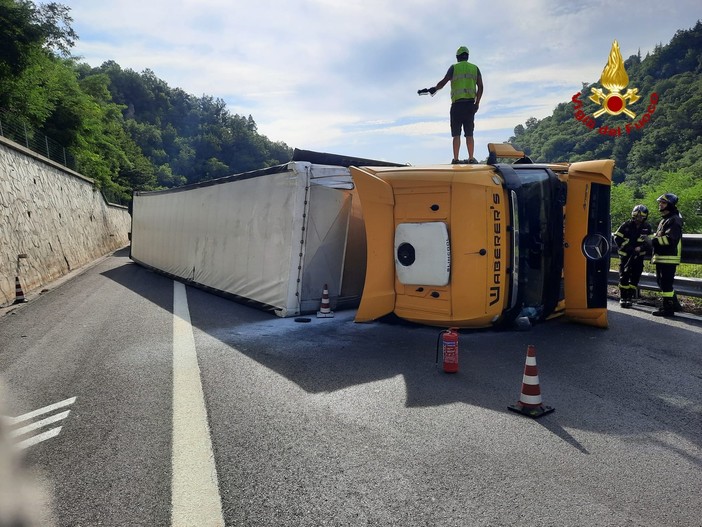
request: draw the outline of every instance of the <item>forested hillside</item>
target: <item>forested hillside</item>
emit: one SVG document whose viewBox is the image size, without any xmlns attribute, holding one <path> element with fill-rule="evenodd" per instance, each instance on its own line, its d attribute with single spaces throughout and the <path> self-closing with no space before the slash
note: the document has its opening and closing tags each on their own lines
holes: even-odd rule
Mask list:
<svg viewBox="0 0 702 527">
<path fill-rule="evenodd" d="M 637 116 L 631 119 L 623 115 L 611 116 L 607 114 L 594 120 L 594 128 L 587 127 L 584 120 L 575 119 L 579 101 L 583 113 L 591 117 L 600 107 L 589 99 L 592 87 L 601 87 L 600 79 L 584 82 L 578 98 L 558 104 L 552 115 L 541 120 L 531 118 L 523 125 L 518 125 L 510 142 L 530 155 L 534 161 L 573 161 L 611 157 L 616 163 L 614 178 L 617 184 L 613 191 L 613 225 L 628 217 L 634 204 L 642 202 L 655 212 L 655 198 L 666 191 L 678 194 L 687 232 L 702 232 L 702 22 L 698 21 L 693 28 L 678 31 L 667 45 L 658 45 L 654 51 L 643 58 L 638 53 L 624 61 L 630 88 L 637 88 L 641 99 L 629 107 Z M 619 135 L 601 134 L 606 128 Z M 650 121 L 640 122 L 647 113 Z M 603 68 L 608 60 L 603 56 Z"/>
<path fill-rule="evenodd" d="M 258 133 L 253 117 L 230 114 L 222 100 L 205 95 L 198 97 L 170 87 L 148 70 L 138 73 L 109 61 L 96 68 L 82 63 L 69 53 L 79 35 L 73 31 L 69 8 L 58 3 L 36 4 L 27 0 L 0 0 L 0 107 L 4 118 L 21 119 L 27 127 L 58 141 L 75 160 L 76 170 L 92 178 L 111 195 L 125 201 L 130 199 L 132 191 L 177 186 L 286 162 L 291 158 L 292 150 L 285 143 L 273 142 Z"/>
<path fill-rule="evenodd" d="M 178 88 L 171 88 L 149 70 L 138 73 L 110 61 L 95 69 L 83 64 L 77 66 L 79 83 L 96 85 L 107 96 L 106 101 L 120 106 L 125 129 L 129 137 L 135 142 L 154 168 L 158 185 L 169 187 L 206 180 L 286 162 L 291 158 L 291 149 L 282 143 L 274 143 L 258 133 L 255 121 L 251 115 L 247 117 L 230 114 L 224 101 L 206 95 L 195 97 Z"/>
<path fill-rule="evenodd" d="M 168 85 L 148 69 L 139 73 L 111 61 L 94 68 L 70 55 L 78 35 L 71 28 L 70 8 L 58 3 L 36 4 L 28 0 L 0 0 L 0 112 L 3 120 L 8 114 L 24 121 L 24 125 L 61 143 L 75 161 L 75 169 L 92 178 L 111 195 L 128 202 L 133 191 L 177 186 L 287 162 L 293 153 L 285 143 L 273 142 L 258 133 L 254 117 L 231 114 L 223 100 L 206 95 L 195 96 Z M 510 142 L 529 153 L 535 161 L 572 161 L 611 157 L 616 161 L 615 184 L 612 194 L 613 226 L 627 217 L 635 203 L 644 203 L 655 212 L 655 197 L 668 191 L 679 195 L 687 232 L 702 232 L 702 22 L 698 21 L 693 28 L 679 30 L 668 43 L 642 58 L 639 53 L 624 60 L 630 88 L 637 88 L 641 99 L 629 106 L 637 117 L 603 115 L 590 123 L 576 119 L 577 110 L 590 117 L 601 107 L 589 100 L 592 88 L 601 88 L 600 79 L 590 79 L 573 98 L 558 105 L 551 116 L 539 120 L 532 118 L 516 127 Z M 605 127 L 620 132 L 613 136 L 597 132 Z M 638 127 L 646 115 L 648 120 Z"/>
</svg>

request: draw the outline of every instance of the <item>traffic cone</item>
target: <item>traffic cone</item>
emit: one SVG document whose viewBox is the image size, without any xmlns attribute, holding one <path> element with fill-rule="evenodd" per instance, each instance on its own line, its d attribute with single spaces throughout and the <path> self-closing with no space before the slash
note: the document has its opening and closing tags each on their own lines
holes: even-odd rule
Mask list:
<svg viewBox="0 0 702 527">
<path fill-rule="evenodd" d="M 325 283 L 323 291 L 319 310 L 317 313 L 317 318 L 333 318 L 334 314 L 330 307 L 328 287 Z"/>
<path fill-rule="evenodd" d="M 536 362 L 535 345 L 528 345 L 526 361 L 521 392 L 519 400 L 515 405 L 511 405 L 507 408 L 510 410 L 532 418 L 537 418 L 554 411 L 555 409 L 549 406 L 543 406 L 542 401 Z"/>
<path fill-rule="evenodd" d="M 23 291 L 21 286 L 20 281 L 18 276 L 16 276 L 16 294 L 15 292 L 16 297 L 14 303 L 13 301 L 13 305 L 27 302 Z"/>
</svg>

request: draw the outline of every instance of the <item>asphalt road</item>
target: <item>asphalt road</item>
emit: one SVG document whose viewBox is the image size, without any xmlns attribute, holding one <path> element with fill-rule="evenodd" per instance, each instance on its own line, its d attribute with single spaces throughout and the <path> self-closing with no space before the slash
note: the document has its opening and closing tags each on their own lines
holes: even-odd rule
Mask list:
<svg viewBox="0 0 702 527">
<path fill-rule="evenodd" d="M 523 332 L 463 331 L 460 336 L 460 373 L 449 375 L 438 371 L 434 363 L 438 329 L 389 320 L 355 325 L 352 310 L 304 323 L 281 319 L 194 288 L 183 287 L 185 304 L 177 299 L 181 285 L 132 263 L 123 250 L 0 317 L 0 378 L 10 394 L 0 412 L 8 417 L 10 435 L 36 422 L 35 428 L 16 435 L 27 472 L 54 498 L 45 508 L 61 526 L 117 525 L 366 526 L 702 526 L 702 320 L 689 316 L 663 321 L 650 316 L 650 308 L 623 310 L 610 302 L 610 330 L 579 326 L 560 318 Z M 535 420 L 507 411 L 519 399 L 527 345 L 535 345 L 542 398 L 555 412 Z M 60 432 L 43 440 L 33 439 L 60 426 Z"/>
</svg>

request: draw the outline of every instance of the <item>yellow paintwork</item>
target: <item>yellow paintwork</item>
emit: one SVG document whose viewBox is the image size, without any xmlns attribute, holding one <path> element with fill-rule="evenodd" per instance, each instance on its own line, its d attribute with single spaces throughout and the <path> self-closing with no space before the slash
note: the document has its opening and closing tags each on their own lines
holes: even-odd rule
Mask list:
<svg viewBox="0 0 702 527">
<path fill-rule="evenodd" d="M 524 157 L 524 152 L 515 149 L 512 144 L 508 143 L 488 143 L 488 149 L 489 153 L 494 154 L 499 158 L 517 158 Z"/>
<path fill-rule="evenodd" d="M 506 292 L 506 272 L 510 254 L 505 236 L 506 201 L 500 178 L 496 176 L 491 167 L 470 165 L 438 165 L 433 167 L 351 168 L 353 179 L 359 191 L 366 229 L 368 256 L 364 292 L 356 317 L 357 322 L 373 320 L 392 312 L 404 319 L 428 325 L 466 327 L 488 327 L 502 314 Z M 435 221 L 445 222 L 450 235 L 451 253 L 451 279 L 447 286 L 404 285 L 396 279 L 393 246 L 395 228 L 402 223 Z"/>
<path fill-rule="evenodd" d="M 587 308 L 586 273 L 587 262 L 582 252 L 581 244 L 587 233 L 588 204 L 591 183 L 597 183 L 611 186 L 611 182 L 614 160 L 596 160 L 573 163 L 568 169 L 568 194 L 565 214 L 564 269 L 565 307 L 566 316 L 581 323 L 604 328 L 608 327 L 607 308 Z"/>
<path fill-rule="evenodd" d="M 355 319 L 358 322 L 370 321 L 392 312 L 395 304 L 394 277 L 394 262 L 393 245 L 394 239 L 393 218 L 394 198 L 391 186 L 379 178 L 367 172 L 351 167 L 351 171 L 354 176 L 354 184 L 360 196 L 366 233 L 366 243 L 367 261 L 364 291 Z"/>
<path fill-rule="evenodd" d="M 358 323 L 370 321 L 391 313 L 412 322 L 445 327 L 488 327 L 500 318 L 509 297 L 507 269 L 512 261 L 507 194 L 499 174 L 489 165 L 437 165 L 422 167 L 349 168 L 360 197 L 367 242 L 367 266 L 363 295 L 355 319 Z M 575 163 L 571 165 L 555 164 L 549 166 L 561 179 L 568 182 L 566 211 L 564 278 L 566 300 L 560 302 L 551 317 L 564 313 L 578 322 L 607 328 L 607 309 L 587 309 L 586 282 L 586 260 L 580 248 L 587 231 L 589 184 L 593 182 L 611 185 L 612 160 Z M 399 282 L 395 274 L 394 235 L 397 224 L 435 221 L 447 223 L 451 247 L 451 276 L 447 286 L 406 285 Z M 497 148 L 501 155 L 515 157 L 523 153 Z"/>
</svg>

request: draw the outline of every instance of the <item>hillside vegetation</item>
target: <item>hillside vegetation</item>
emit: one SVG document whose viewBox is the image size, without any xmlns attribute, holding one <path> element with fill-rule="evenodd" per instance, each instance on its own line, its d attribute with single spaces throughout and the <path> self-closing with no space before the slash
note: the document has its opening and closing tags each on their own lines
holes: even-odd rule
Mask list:
<svg viewBox="0 0 702 527">
<path fill-rule="evenodd" d="M 230 114 L 223 100 L 205 95 L 198 97 L 170 87 L 150 70 L 138 73 L 112 62 L 92 67 L 71 56 L 70 51 L 78 37 L 72 29 L 69 7 L 56 3 L 36 5 L 28 0 L 0 0 L 0 108 L 5 119 L 8 115 L 23 119 L 28 128 L 50 137 L 66 147 L 79 172 L 94 179 L 101 188 L 124 202 L 131 199 L 132 190 L 146 190 L 177 186 L 287 162 L 293 152 L 285 143 L 273 142 L 259 134 L 253 117 Z"/>
<path fill-rule="evenodd" d="M 35 129 L 67 147 L 78 171 L 96 180 L 99 186 L 126 203 L 133 191 L 173 187 L 282 163 L 291 159 L 292 151 L 286 144 L 272 141 L 258 133 L 254 117 L 231 114 L 223 100 L 206 95 L 198 97 L 169 86 L 148 69 L 139 73 L 111 61 L 94 68 L 69 53 L 78 37 L 71 27 L 70 9 L 58 3 L 36 4 L 28 0 L 0 0 L 0 110 L 25 119 L 28 129 Z M 600 107 L 588 99 L 592 88 L 602 88 L 599 78 L 585 84 L 573 98 L 558 105 L 550 116 L 540 120 L 532 118 L 517 126 L 510 141 L 537 161 L 572 161 L 611 157 L 616 163 L 612 196 L 612 226 L 628 217 L 635 203 L 646 203 L 656 219 L 655 197 L 668 191 L 678 194 L 687 232 L 702 232 L 702 23 L 698 21 L 693 28 L 679 30 L 667 45 L 662 44 L 644 58 L 635 54 L 624 61 L 630 88 L 637 88 L 641 99 L 630 106 L 636 118 L 606 115 L 589 123 L 575 118 L 578 110 L 589 117 Z M 614 136 L 598 133 L 605 127 L 620 132 Z M 639 127 L 635 126 L 647 115 L 648 120 Z"/>
<path fill-rule="evenodd" d="M 628 107 L 637 115 L 632 119 L 622 115 L 612 116 L 606 113 L 587 125 L 585 119 L 577 120 L 576 114 L 578 110 L 591 117 L 601 107 L 589 99 L 591 88 L 602 88 L 599 78 L 587 84 L 568 101 L 559 104 L 550 116 L 540 120 L 533 118 L 515 128 L 510 142 L 530 155 L 534 161 L 574 161 L 601 158 L 615 159 L 614 187 L 612 194 L 612 222 L 615 227 L 628 217 L 635 203 L 643 203 L 656 212 L 655 199 L 663 193 L 672 192 L 679 196 L 686 232 L 702 232 L 702 22 L 698 21 L 693 28 L 678 31 L 668 45 L 660 45 L 643 59 L 639 53 L 623 61 L 629 80 L 628 88 L 637 88 L 641 99 Z M 603 68 L 607 61 L 603 56 Z"/>
</svg>

